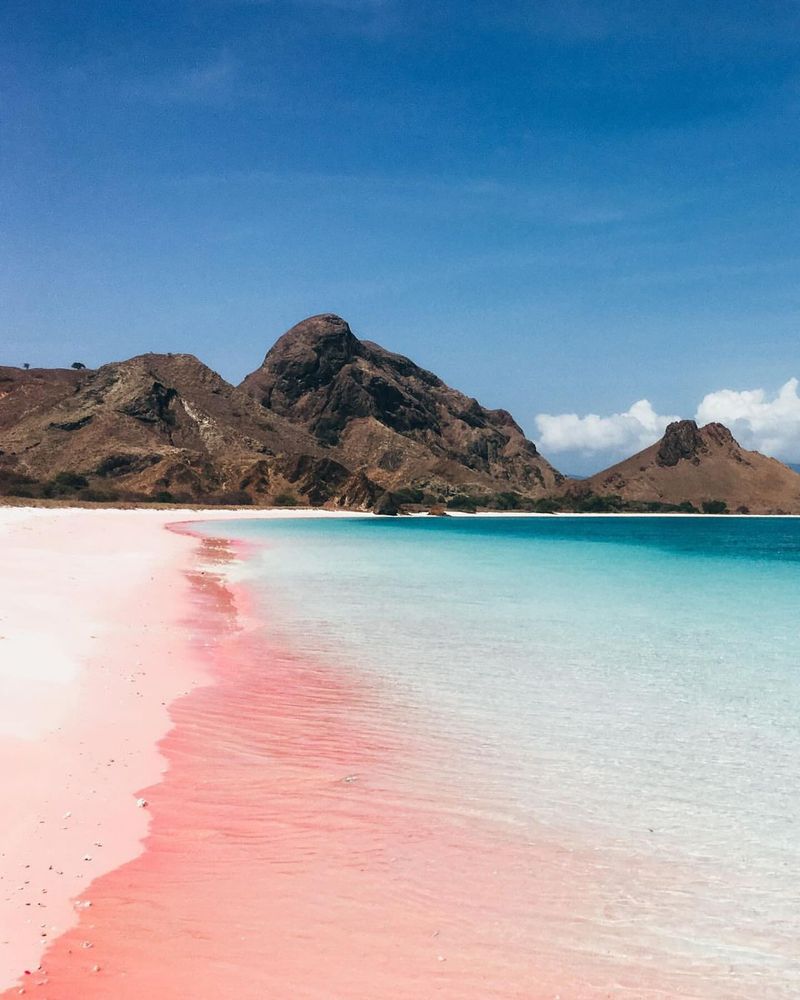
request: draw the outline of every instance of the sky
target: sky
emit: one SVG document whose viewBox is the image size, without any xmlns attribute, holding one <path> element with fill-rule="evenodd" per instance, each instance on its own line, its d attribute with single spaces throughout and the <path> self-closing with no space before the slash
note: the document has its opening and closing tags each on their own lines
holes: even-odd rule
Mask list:
<svg viewBox="0 0 800 1000">
<path fill-rule="evenodd" d="M 356 334 L 411 357 L 486 405 L 506 407 L 560 470 L 586 474 L 653 442 L 673 416 L 727 421 L 744 445 L 800 462 L 800 183 L 800 3 L 795 0 L 436 0 L 150 0 L 146 2 L 4 0 L 0 22 L 0 363 L 52 366 L 79 360 L 93 366 L 147 351 L 191 351 L 233 382 L 258 365 L 275 338 L 306 315 L 332 311 L 346 318 Z"/>
</svg>

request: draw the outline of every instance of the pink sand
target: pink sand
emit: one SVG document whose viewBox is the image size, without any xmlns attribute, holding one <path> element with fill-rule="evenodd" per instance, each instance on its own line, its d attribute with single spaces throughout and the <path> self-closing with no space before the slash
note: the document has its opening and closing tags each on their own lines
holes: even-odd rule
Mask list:
<svg viewBox="0 0 800 1000">
<path fill-rule="evenodd" d="M 167 704 L 206 679 L 202 662 L 191 656 L 185 630 L 176 626 L 186 609 L 191 588 L 183 573 L 195 546 L 190 538 L 162 530 L 176 515 L 169 511 L 95 511 L 0 508 L 0 541 L 3 553 L 0 587 L 0 776 L 4 821 L 0 828 L 0 988 L 14 982 L 24 969 L 35 969 L 47 943 L 77 921 L 76 905 L 93 879 L 138 855 L 148 827 L 149 811 L 137 806 L 137 789 L 157 781 L 166 764 L 156 744 L 171 726 Z"/>
<path fill-rule="evenodd" d="M 574 948 L 582 933 L 574 902 L 592 893 L 593 863 L 559 845 L 492 828 L 424 777 L 424 759 L 380 718 L 379 696 L 357 672 L 334 671 L 272 646 L 247 615 L 247 594 L 227 586 L 212 565 L 233 555 L 222 543 L 197 541 L 161 528 L 169 516 L 148 512 L 62 513 L 20 521 L 4 538 L 13 574 L 5 577 L 15 630 L 61 638 L 74 660 L 49 696 L 46 683 L 2 743 L 4 800 L 15 820 L 1 835 L 2 879 L 2 999 L 23 991 L 53 1000 L 227 998 L 459 1000 L 677 996 L 677 991 L 645 989 L 646 969 L 616 970 Z M 396 778 L 411 772 L 420 778 L 413 790 Z M 570 940 L 554 940 L 553 925 Z"/>
</svg>

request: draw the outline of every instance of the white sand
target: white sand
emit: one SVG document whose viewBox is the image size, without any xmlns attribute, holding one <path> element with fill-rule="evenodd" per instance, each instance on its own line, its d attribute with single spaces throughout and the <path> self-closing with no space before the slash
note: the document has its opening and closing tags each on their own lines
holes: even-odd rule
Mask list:
<svg viewBox="0 0 800 1000">
<path fill-rule="evenodd" d="M 0 989 L 13 984 L 25 969 L 35 969 L 48 942 L 76 921 L 74 905 L 95 878 L 137 856 L 148 827 L 148 811 L 135 805 L 140 790 L 158 781 L 164 765 L 156 743 L 170 729 L 169 703 L 206 679 L 193 658 L 183 623 L 189 590 L 184 571 L 192 566 L 197 542 L 191 537 L 163 529 L 173 522 L 253 518 L 348 516 L 304 510 L 199 511 L 179 509 L 56 509 L 0 507 L 0 793 L 4 818 L 0 828 Z"/>
</svg>

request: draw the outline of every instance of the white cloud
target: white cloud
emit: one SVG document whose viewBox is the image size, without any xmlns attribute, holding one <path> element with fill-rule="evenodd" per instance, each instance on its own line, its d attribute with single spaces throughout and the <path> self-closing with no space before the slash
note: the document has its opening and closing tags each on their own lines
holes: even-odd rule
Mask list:
<svg viewBox="0 0 800 1000">
<path fill-rule="evenodd" d="M 800 396 L 797 389 L 800 384 L 797 378 L 790 378 L 772 399 L 764 389 L 757 389 L 740 391 L 725 389 L 707 394 L 698 406 L 696 419 L 699 425 L 714 421 L 726 424 L 743 447 L 757 450 L 776 457 L 791 461 L 800 459 Z"/>
<path fill-rule="evenodd" d="M 626 412 L 603 416 L 592 414 L 581 416 L 574 413 L 554 415 L 541 413 L 535 417 L 538 432 L 537 443 L 545 454 L 569 451 L 585 453 L 606 452 L 634 453 L 652 444 L 662 436 L 667 424 L 679 418 L 675 416 L 659 415 L 647 399 L 641 399 L 633 404 Z"/>
<path fill-rule="evenodd" d="M 738 390 L 724 389 L 707 394 L 698 405 L 695 418 L 699 426 L 718 421 L 728 427 L 742 446 L 787 461 L 800 461 L 800 380 L 791 377 L 774 396 L 763 389 Z M 572 452 L 585 457 L 605 453 L 607 458 L 620 459 L 631 455 L 653 443 L 661 437 L 668 423 L 680 417 L 658 414 L 647 399 L 640 399 L 625 412 L 603 416 L 595 414 L 580 416 L 576 413 L 552 414 L 538 414 L 535 418 L 537 430 L 536 440 L 544 453 Z"/>
</svg>

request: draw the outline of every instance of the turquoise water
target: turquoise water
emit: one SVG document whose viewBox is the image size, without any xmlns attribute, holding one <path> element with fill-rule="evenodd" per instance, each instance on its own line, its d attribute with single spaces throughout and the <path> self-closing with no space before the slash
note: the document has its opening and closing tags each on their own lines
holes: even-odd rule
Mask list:
<svg viewBox="0 0 800 1000">
<path fill-rule="evenodd" d="M 208 526 L 208 533 L 263 543 L 236 573 L 256 589 L 272 637 L 300 653 L 365 681 L 379 700 L 393 729 L 428 762 L 425 779 L 444 796 L 460 799 L 464 816 L 558 844 L 590 864 L 578 940 L 569 942 L 569 929 L 558 929 L 559 943 L 618 962 L 651 963 L 670 972 L 664 996 L 798 997 L 800 988 L 800 521 L 784 519 L 682 518 L 464 518 L 241 521 Z M 419 763 L 404 779 L 422 780 Z"/>
</svg>

